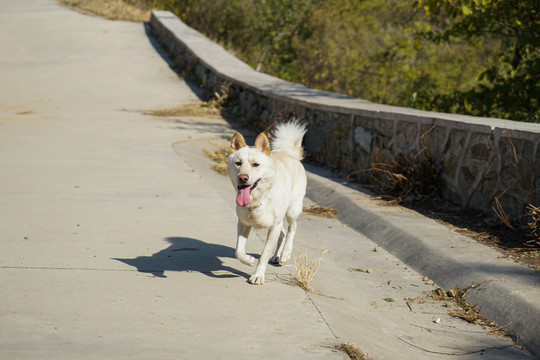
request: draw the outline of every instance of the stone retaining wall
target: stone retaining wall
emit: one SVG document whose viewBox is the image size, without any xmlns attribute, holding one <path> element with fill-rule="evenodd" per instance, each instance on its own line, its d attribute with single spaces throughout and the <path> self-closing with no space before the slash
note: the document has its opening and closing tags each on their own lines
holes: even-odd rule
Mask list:
<svg viewBox="0 0 540 360">
<path fill-rule="evenodd" d="M 354 174 L 361 179 L 369 176 L 369 170 L 375 162 L 390 162 L 398 157 L 418 153 L 425 145 L 433 160 L 442 171 L 442 190 L 445 197 L 464 206 L 490 211 L 497 199 L 508 215 L 518 216 L 523 214 L 526 204 L 540 205 L 540 125 L 497 119 L 445 114 L 377 104 L 339 94 L 317 90 L 282 80 L 254 70 L 196 31 L 190 28 L 170 12 L 154 11 L 150 22 L 153 33 L 171 55 L 175 63 L 196 75 L 202 87 L 214 93 L 226 85 L 233 87 L 243 115 L 249 122 L 265 124 L 276 118 L 286 118 L 293 113 L 310 122 L 304 145 L 311 158 L 341 175 Z"/>
</svg>

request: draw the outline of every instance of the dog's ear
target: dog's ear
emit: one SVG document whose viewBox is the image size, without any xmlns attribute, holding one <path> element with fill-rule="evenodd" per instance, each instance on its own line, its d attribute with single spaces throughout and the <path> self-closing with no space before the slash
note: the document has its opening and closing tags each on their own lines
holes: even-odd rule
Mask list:
<svg viewBox="0 0 540 360">
<path fill-rule="evenodd" d="M 264 133 L 260 133 L 257 137 L 255 141 L 254 148 L 255 148 L 265 153 L 266 155 L 270 156 L 271 151 L 269 139 L 268 138 Z"/>
<path fill-rule="evenodd" d="M 238 132 L 236 132 L 233 136 L 231 140 L 230 151 L 231 154 L 242 148 L 247 146 L 244 137 Z"/>
</svg>

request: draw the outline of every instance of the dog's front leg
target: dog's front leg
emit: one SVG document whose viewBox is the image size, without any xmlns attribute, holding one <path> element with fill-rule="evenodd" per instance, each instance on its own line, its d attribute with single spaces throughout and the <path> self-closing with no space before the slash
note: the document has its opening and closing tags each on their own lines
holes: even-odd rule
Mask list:
<svg viewBox="0 0 540 360">
<path fill-rule="evenodd" d="M 247 239 L 251 230 L 251 226 L 245 225 L 239 219 L 237 227 L 237 242 L 235 255 L 238 260 L 247 265 L 251 266 L 255 265 L 256 259 L 251 256 L 246 254 L 245 248 Z"/>
<path fill-rule="evenodd" d="M 250 277 L 249 282 L 256 285 L 260 285 L 264 284 L 265 278 L 265 273 L 267 265 L 271 257 L 275 250 L 281 231 L 282 227 L 282 223 L 278 223 L 269 228 L 266 242 L 257 265 L 256 271 L 253 276 Z"/>
</svg>

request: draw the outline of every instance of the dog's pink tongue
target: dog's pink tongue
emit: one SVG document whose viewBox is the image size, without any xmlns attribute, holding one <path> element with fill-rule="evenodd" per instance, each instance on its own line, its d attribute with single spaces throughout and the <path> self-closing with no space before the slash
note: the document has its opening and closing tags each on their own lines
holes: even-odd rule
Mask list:
<svg viewBox="0 0 540 360">
<path fill-rule="evenodd" d="M 238 194 L 236 200 L 236 204 L 237 202 L 238 206 L 244 207 L 249 204 L 250 200 L 250 196 L 251 188 L 250 186 L 247 186 L 243 187 L 239 187 L 238 190 Z"/>
</svg>

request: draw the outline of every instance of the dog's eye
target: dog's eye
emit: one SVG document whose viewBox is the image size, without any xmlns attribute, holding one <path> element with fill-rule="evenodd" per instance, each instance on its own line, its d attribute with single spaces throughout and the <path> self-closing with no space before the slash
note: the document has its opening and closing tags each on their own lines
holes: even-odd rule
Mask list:
<svg viewBox="0 0 540 360">
<path fill-rule="evenodd" d="M 238 161 L 236 162 L 235 163 L 236 166 L 241 166 L 242 164 L 242 162 L 240 161 Z"/>
<path fill-rule="evenodd" d="M 258 163 L 253 163 L 252 166 L 255 167 L 255 168 L 260 166 L 260 164 Z"/>
</svg>

